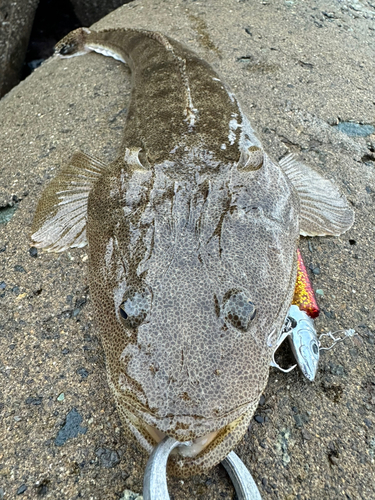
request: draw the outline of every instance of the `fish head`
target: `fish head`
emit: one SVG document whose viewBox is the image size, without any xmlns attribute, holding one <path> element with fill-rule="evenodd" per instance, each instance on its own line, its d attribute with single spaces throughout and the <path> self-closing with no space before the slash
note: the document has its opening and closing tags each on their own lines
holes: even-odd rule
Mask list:
<svg viewBox="0 0 375 500">
<path fill-rule="evenodd" d="M 132 168 L 120 161 L 115 162 L 102 176 L 89 195 L 87 229 L 89 256 L 90 289 L 105 351 L 110 384 L 122 415 L 132 432 L 148 450 L 166 434 L 180 441 L 194 440 L 196 446 L 178 454 L 175 463 L 180 474 L 196 472 L 214 465 L 224 458 L 246 431 L 267 381 L 274 342 L 283 323 L 293 294 L 295 282 L 299 200 L 292 186 L 279 167 L 256 148 L 243 154 L 237 163 L 215 162 L 211 154 L 198 152 L 174 162 L 166 161 L 150 169 Z"/>
<path fill-rule="evenodd" d="M 315 379 L 320 356 L 319 351 L 320 347 L 313 320 L 307 315 L 305 311 L 299 309 L 297 305 L 291 305 L 288 315 L 292 318 L 294 325 L 290 333 L 289 338 L 291 347 L 297 362 L 302 372 L 307 379 L 311 381 Z"/>
</svg>

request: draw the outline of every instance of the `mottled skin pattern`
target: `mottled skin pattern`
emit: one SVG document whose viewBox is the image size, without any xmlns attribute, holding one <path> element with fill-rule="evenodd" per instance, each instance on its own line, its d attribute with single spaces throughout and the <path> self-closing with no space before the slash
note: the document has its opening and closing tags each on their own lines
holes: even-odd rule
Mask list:
<svg viewBox="0 0 375 500">
<path fill-rule="evenodd" d="M 61 54 L 74 53 L 80 43 L 94 51 L 97 45 L 104 46 L 130 64 L 134 83 L 120 155 L 96 181 L 89 195 L 87 214 L 90 291 L 106 356 L 109 384 L 115 395 L 119 410 L 128 430 L 149 452 L 155 443 L 147 429 L 147 424 L 181 441 L 194 439 L 219 430 L 217 436 L 205 450 L 193 458 L 176 455 L 170 460 L 172 472 L 183 475 L 199 473 L 219 463 L 233 448 L 245 433 L 267 382 L 275 340 L 283 324 L 293 296 L 296 273 L 296 249 L 299 236 L 299 197 L 283 171 L 264 154 L 237 102 L 210 66 L 180 44 L 160 34 L 133 30 L 113 30 L 97 33 L 80 30 L 60 44 Z"/>
<path fill-rule="evenodd" d="M 176 59 L 157 41 L 141 32 L 106 32 L 106 39 L 134 63 L 133 72 L 134 87 L 125 133 L 124 148 L 142 148 L 139 158 L 147 168 L 138 171 L 123 162 L 123 155 L 112 165 L 90 193 L 88 207 L 88 233 L 90 264 L 90 289 L 106 354 L 109 379 L 123 418 L 150 443 L 154 444 L 144 427 L 146 423 L 181 441 L 193 439 L 216 430 L 224 429 L 208 448 L 196 458 L 175 460 L 173 468 L 181 474 L 197 473 L 220 462 L 244 434 L 267 382 L 272 349 L 266 344 L 269 334 L 279 332 L 293 294 L 296 272 L 295 259 L 298 236 L 298 199 L 281 169 L 266 158 L 261 169 L 244 171 L 237 168 L 241 152 L 239 126 L 232 146 L 228 139 L 230 121 L 235 113 L 239 124 L 243 119 L 236 101 L 231 99 L 218 77 L 208 65 L 178 43 L 170 41 L 176 53 L 185 59 L 193 104 L 197 111 L 196 125 L 192 127 L 186 122 L 184 89 Z M 127 288 L 150 290 L 152 298 L 149 312 L 144 322 L 135 329 L 127 329 L 118 311 Z M 222 316 L 223 303 L 225 296 L 239 290 L 245 292 L 256 307 L 256 315 L 245 332 L 236 328 Z"/>
</svg>

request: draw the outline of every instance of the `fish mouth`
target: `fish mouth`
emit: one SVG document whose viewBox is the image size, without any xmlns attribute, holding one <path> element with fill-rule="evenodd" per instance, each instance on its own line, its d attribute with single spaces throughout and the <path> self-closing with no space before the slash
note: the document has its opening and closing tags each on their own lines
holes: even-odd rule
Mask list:
<svg viewBox="0 0 375 500">
<path fill-rule="evenodd" d="M 190 433 L 190 438 L 178 439 L 180 442 L 191 441 L 190 445 L 188 446 L 182 444 L 173 450 L 168 461 L 168 473 L 181 477 L 188 477 L 195 474 L 200 474 L 207 471 L 221 462 L 233 449 L 242 438 L 248 429 L 252 417 L 258 404 L 258 398 L 246 406 L 242 411 L 238 417 L 238 413 L 233 420 L 221 427 L 215 429 L 215 426 L 202 435 L 194 438 Z M 142 422 L 136 418 L 138 425 L 135 426 L 134 413 L 130 427 L 132 433 L 140 443 L 150 454 L 155 446 L 166 436 L 177 438 L 173 432 L 163 432 L 150 423 Z"/>
<path fill-rule="evenodd" d="M 172 450 L 171 455 L 179 455 L 183 457 L 187 457 L 194 458 L 208 446 L 216 437 L 222 429 L 211 432 L 205 435 L 192 440 L 190 446 L 182 445 L 177 447 Z M 146 429 L 157 444 L 163 440 L 167 435 L 151 425 L 145 424 Z"/>
</svg>

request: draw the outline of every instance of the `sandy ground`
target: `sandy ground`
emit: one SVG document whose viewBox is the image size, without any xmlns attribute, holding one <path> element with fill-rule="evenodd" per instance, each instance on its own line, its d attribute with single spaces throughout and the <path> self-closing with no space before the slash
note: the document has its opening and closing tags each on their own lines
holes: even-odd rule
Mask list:
<svg viewBox="0 0 375 500">
<path fill-rule="evenodd" d="M 355 208 L 356 221 L 352 229 L 340 238 L 302 238 L 300 245 L 307 267 L 311 264 L 313 287 L 324 292 L 318 298 L 323 311 L 316 323 L 319 332 L 353 328 L 359 333 L 322 354 L 316 382 L 310 383 L 296 370 L 286 375 L 271 368 L 269 383 L 256 414 L 263 423 L 255 421 L 236 450 L 255 478 L 264 500 L 375 499 L 375 375 L 374 262 L 375 136 L 351 137 L 334 127 L 341 120 L 374 125 L 375 9 L 365 1 L 341 2 L 332 0 L 312 2 L 296 1 L 190 1 L 136 0 L 103 19 L 96 27 L 141 27 L 164 32 L 191 47 L 220 72 L 239 98 L 267 152 L 276 160 L 289 151 L 323 174 L 335 180 Z M 119 499 L 125 489 L 141 492 L 146 457 L 134 443 L 127 442 L 106 381 L 103 351 L 95 328 L 87 282 L 87 257 L 85 248 L 56 255 L 39 251 L 36 257 L 30 254 L 29 234 L 35 205 L 44 187 L 73 152 L 79 149 L 108 161 L 113 160 L 121 140 L 130 87 L 129 72 L 123 64 L 91 53 L 85 57 L 47 62 L 0 101 L 0 217 L 11 216 L 10 205 L 18 207 L 8 223 L 0 225 L 0 406 L 1 414 L 0 465 L 0 499 L 26 498 L 108 500 Z M 234 490 L 222 466 L 217 467 L 208 474 L 182 481 L 175 477 L 168 480 L 172 499 L 234 499 Z M 60 432 L 68 418 L 74 438 Z M 292 359 L 285 347 L 284 360 Z"/>
</svg>

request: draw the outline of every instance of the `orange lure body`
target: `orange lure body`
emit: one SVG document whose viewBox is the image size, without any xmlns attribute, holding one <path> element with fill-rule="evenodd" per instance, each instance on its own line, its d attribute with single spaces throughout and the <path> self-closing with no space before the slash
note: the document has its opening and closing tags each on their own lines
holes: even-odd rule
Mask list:
<svg viewBox="0 0 375 500">
<path fill-rule="evenodd" d="M 316 318 L 319 314 L 320 310 L 316 300 L 315 295 L 308 276 L 306 268 L 303 261 L 301 253 L 299 249 L 297 249 L 297 275 L 294 296 L 291 304 L 299 307 L 299 309 L 304 311 L 312 318 Z"/>
</svg>

